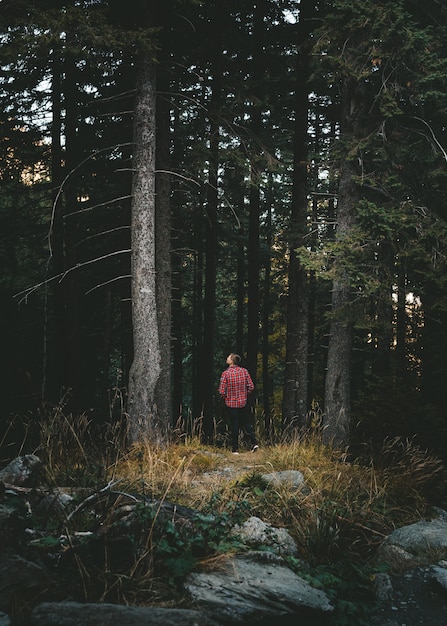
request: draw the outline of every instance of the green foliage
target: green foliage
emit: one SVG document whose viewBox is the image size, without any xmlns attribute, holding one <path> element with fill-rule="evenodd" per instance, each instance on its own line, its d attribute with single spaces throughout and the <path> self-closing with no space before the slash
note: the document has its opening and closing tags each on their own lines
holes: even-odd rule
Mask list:
<svg viewBox="0 0 447 626">
<path fill-rule="evenodd" d="M 215 508 L 219 506 L 219 498 L 218 494 L 212 494 L 209 504 L 201 511 L 196 513 L 191 520 L 191 533 L 180 532 L 176 524 L 169 520 L 159 529 L 160 520 L 156 519 L 153 531 L 155 535 L 161 534 L 161 539 L 154 541 L 154 557 L 159 567 L 174 581 L 181 578 L 194 569 L 198 561 L 218 555 L 244 549 L 244 547 L 232 533 L 234 525 L 240 523 L 246 512 L 247 504 L 243 502 L 226 502 L 218 513 Z"/>
</svg>

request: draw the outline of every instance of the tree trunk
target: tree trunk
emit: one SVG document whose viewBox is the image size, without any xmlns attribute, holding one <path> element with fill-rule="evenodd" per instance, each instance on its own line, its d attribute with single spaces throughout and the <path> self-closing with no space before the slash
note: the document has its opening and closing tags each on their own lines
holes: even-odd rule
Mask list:
<svg viewBox="0 0 447 626">
<path fill-rule="evenodd" d="M 220 99 L 221 82 L 220 77 L 220 70 L 214 65 L 213 93 L 211 102 L 209 175 L 206 210 L 205 230 L 206 234 L 205 249 L 205 281 L 203 341 L 202 368 L 203 424 L 205 439 L 211 442 L 213 435 L 214 344 L 216 309 L 216 277 L 218 241 L 217 232 L 218 174 L 219 144 L 219 125 L 216 117 L 218 112 L 218 103 Z"/>
<path fill-rule="evenodd" d="M 327 372 L 325 384 L 325 402 L 323 422 L 323 442 L 338 447 L 348 446 L 349 440 L 351 409 L 351 385 L 350 381 L 352 336 L 353 326 L 352 313 L 350 309 L 351 297 L 351 283 L 349 273 L 343 265 L 343 259 L 339 256 L 335 262 L 335 275 L 332 287 L 331 317 L 327 363 Z M 358 190 L 356 181 L 357 169 L 355 163 L 358 155 L 346 155 L 342 160 L 337 207 L 337 224 L 336 237 L 341 249 L 351 234 L 356 222 L 356 207 L 358 200 Z M 355 80 L 346 79 L 342 88 L 340 139 L 345 141 L 347 146 L 358 145 L 361 126 L 359 119 L 361 112 L 361 99 L 358 92 L 359 88 Z"/>
<path fill-rule="evenodd" d="M 138 73 L 134 117 L 134 142 L 132 196 L 131 239 L 132 308 L 134 356 L 129 376 L 128 423 L 129 442 L 133 443 L 148 439 L 154 443 L 160 443 L 165 440 L 166 432 L 165 424 L 159 421 L 155 398 L 156 385 L 160 375 L 161 363 L 156 299 L 155 250 L 155 104 L 156 97 L 155 84 L 155 64 L 148 55 L 143 55 Z"/>
<path fill-rule="evenodd" d="M 169 91 L 169 81 L 166 69 L 159 65 L 157 79 L 158 90 L 156 116 L 157 121 L 156 146 L 156 236 L 156 294 L 159 334 L 160 356 L 160 374 L 156 388 L 156 404 L 159 418 L 165 429 L 173 425 L 171 385 L 171 232 L 170 181 L 169 169 L 170 159 L 169 141 L 170 137 L 170 106 L 166 95 Z"/>
<path fill-rule="evenodd" d="M 243 222 L 239 224 L 237 235 L 236 254 L 236 299 L 237 303 L 236 318 L 236 350 L 239 354 L 243 354 L 245 350 L 244 340 L 245 334 L 244 329 L 246 302 L 245 304 L 246 286 L 246 268 L 245 263 L 246 241 Z M 245 211 L 245 192 L 243 174 L 241 168 L 235 168 L 236 170 L 234 183 L 236 191 L 236 205 L 238 209 L 238 213 L 242 216 Z"/>
<path fill-rule="evenodd" d="M 182 254 L 179 248 L 180 235 L 182 227 L 179 213 L 181 204 L 178 183 L 174 181 L 173 186 L 172 209 L 173 230 L 172 279 L 172 342 L 173 364 L 172 372 L 173 382 L 173 419 L 180 422 L 180 427 L 184 429 L 187 416 L 183 409 L 183 339 L 182 300 L 183 289 L 182 278 Z M 177 108 L 174 112 L 173 145 L 173 169 L 177 168 L 182 159 L 177 138 L 179 126 L 179 113 Z"/>
<path fill-rule="evenodd" d="M 205 244 L 205 283 L 204 306 L 203 347 L 202 360 L 203 430 L 206 441 L 211 442 L 214 436 L 214 411 L 213 400 L 215 387 L 214 360 L 216 309 L 216 277 L 218 250 L 218 179 L 220 136 L 220 116 L 222 85 L 222 24 L 224 19 L 223 4 L 217 0 L 215 7 L 214 21 L 211 25 L 212 46 L 209 52 L 212 66 L 212 90 L 209 108 L 209 153 L 207 199 L 206 207 L 205 226 L 206 239 Z"/>
<path fill-rule="evenodd" d="M 270 352 L 269 348 L 270 328 L 271 300 L 270 292 L 271 282 L 271 260 L 270 251 L 272 247 L 272 216 L 273 194 L 272 187 L 273 183 L 271 174 L 270 173 L 267 203 L 266 243 L 267 253 L 265 262 L 264 281 L 263 306 L 262 341 L 262 364 L 264 423 L 266 437 L 271 443 L 273 440 L 273 424 L 271 412 L 271 378 L 269 364 L 269 358 Z"/>
<path fill-rule="evenodd" d="M 256 3 L 254 11 L 253 36 L 253 59 L 252 80 L 255 85 L 253 101 L 251 105 L 251 133 L 254 139 L 251 150 L 249 204 L 248 245 L 248 297 L 247 320 L 247 366 L 256 387 L 257 377 L 257 362 L 259 338 L 259 319 L 260 297 L 259 277 L 260 273 L 260 215 L 261 205 L 260 190 L 261 174 L 259 145 L 262 132 L 262 117 L 261 110 L 262 94 L 260 90 L 264 69 L 265 60 L 263 51 L 264 25 L 264 16 L 266 12 L 265 1 Z"/>
<path fill-rule="evenodd" d="M 203 239 L 200 226 L 199 232 L 195 231 L 194 234 L 196 252 L 194 266 L 194 273 L 192 319 L 192 389 L 193 393 L 192 408 L 192 417 L 194 421 L 200 419 L 200 426 L 203 415 L 202 376 L 202 363 L 201 359 L 203 352 L 203 281 L 204 270 L 203 249 Z"/>
<path fill-rule="evenodd" d="M 52 118 L 51 141 L 51 175 L 53 222 L 51 238 L 52 258 L 51 273 L 55 275 L 62 274 L 65 269 L 64 254 L 64 234 L 62 198 L 60 194 L 60 186 L 62 182 L 63 166 L 62 167 L 63 158 L 61 141 L 62 129 L 62 78 L 61 49 L 55 48 L 52 57 Z M 46 344 L 44 369 L 42 384 L 42 399 L 57 403 L 60 399 L 63 382 L 63 369 L 66 335 L 64 286 L 58 281 L 53 281 L 53 287 L 54 349 L 50 352 L 48 342 L 48 336 L 44 337 Z"/>
<path fill-rule="evenodd" d="M 82 159 L 82 153 L 79 146 L 78 131 L 79 118 L 78 103 L 79 97 L 77 83 L 77 68 L 73 56 L 67 52 L 65 63 L 65 107 L 66 111 L 65 132 L 66 147 L 65 164 L 65 172 L 70 178 L 65 187 L 65 211 L 64 234 L 66 270 L 74 268 L 79 261 L 78 245 L 79 241 L 79 211 L 78 191 L 75 179 L 72 175 L 76 167 Z M 64 341 L 65 351 L 62 364 L 64 375 L 63 384 L 67 390 L 71 390 L 75 404 L 73 408 L 83 408 L 81 375 L 80 301 L 79 274 L 71 271 L 62 282 L 64 286 L 66 336 Z M 68 47 L 73 36 L 71 34 L 67 42 Z"/>
<path fill-rule="evenodd" d="M 307 219 L 308 213 L 307 186 L 308 152 L 308 89 L 309 67 L 309 13 L 312 4 L 307 1 L 301 3 L 299 32 L 302 45 L 297 55 L 296 74 L 294 152 L 294 159 L 289 247 L 290 253 L 288 287 L 286 346 L 285 379 L 284 383 L 282 428 L 284 435 L 296 434 L 306 426 L 308 407 L 308 370 L 309 284 L 307 272 L 297 257 L 296 248 L 306 244 L 305 237 L 308 233 Z"/>
</svg>

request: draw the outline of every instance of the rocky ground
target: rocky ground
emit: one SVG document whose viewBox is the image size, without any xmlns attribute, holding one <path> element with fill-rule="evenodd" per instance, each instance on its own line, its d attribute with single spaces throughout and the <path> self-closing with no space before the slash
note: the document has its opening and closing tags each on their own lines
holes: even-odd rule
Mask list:
<svg viewBox="0 0 447 626">
<path fill-rule="evenodd" d="M 254 545 L 248 556 L 231 555 L 223 567 L 223 561 L 216 561 L 215 570 L 190 575 L 188 585 L 196 612 L 179 609 L 166 610 L 106 605 L 85 605 L 65 602 L 40 604 L 32 613 L 32 626 L 68 625 L 87 626 L 99 624 L 114 626 L 120 622 L 131 626 L 148 625 L 167 626 L 180 624 L 262 626 L 298 624 L 304 626 L 339 625 L 326 593 L 309 587 L 308 583 L 287 568 L 279 555 L 287 553 L 293 555 L 296 545 L 285 529 L 275 529 L 254 516 L 236 531 L 247 546 Z M 378 556 L 380 563 L 389 563 L 389 573 L 375 575 L 376 608 L 361 626 L 447 626 L 447 561 L 442 560 L 447 554 L 447 512 L 437 509 L 434 517 L 396 530 L 381 545 Z M 27 585 L 32 594 L 49 584 L 44 570 L 31 561 L 27 561 L 4 547 L 8 544 L 18 547 L 24 542 L 17 534 L 16 511 L 8 506 L 9 498 L 26 498 L 36 490 L 26 486 L 38 459 L 28 456 L 18 460 L 17 467 L 0 470 L 0 530 L 4 541 L 0 548 L 0 615 L 0 626 L 16 626 L 9 616 L 18 597 L 22 597 Z M 209 481 L 232 479 L 257 465 L 259 456 L 246 453 L 233 457 L 222 455 L 222 464 L 201 476 L 200 480 Z M 275 489 L 283 481 L 304 492 L 307 488 L 302 474 L 295 470 L 266 473 L 262 478 Z M 191 510 L 164 503 L 168 517 L 186 528 L 192 521 Z M 260 552 L 261 558 L 256 558 L 256 550 L 263 544 L 278 553 L 265 560 L 267 552 Z M 131 523 L 136 508 L 132 500 L 123 508 Z M 94 507 L 97 501 L 88 497 L 85 502 Z M 57 504 L 65 508 L 64 500 L 58 496 Z M 64 515 L 70 517 L 74 512 L 66 508 Z"/>
<path fill-rule="evenodd" d="M 423 567 L 411 570 L 397 577 L 392 577 L 392 584 L 393 590 L 389 599 L 383 602 L 371 622 L 372 626 L 447 626 L 447 591 L 434 581 L 430 567 Z"/>
</svg>

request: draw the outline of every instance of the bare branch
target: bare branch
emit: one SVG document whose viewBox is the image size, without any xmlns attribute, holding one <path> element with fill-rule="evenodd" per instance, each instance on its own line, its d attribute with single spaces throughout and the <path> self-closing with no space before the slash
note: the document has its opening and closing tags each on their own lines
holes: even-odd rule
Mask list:
<svg viewBox="0 0 447 626">
<path fill-rule="evenodd" d="M 130 226 L 129 225 L 125 225 L 104 231 L 102 231 L 93 235 L 86 237 L 78 242 L 76 245 L 77 246 L 86 241 L 94 239 L 117 231 L 124 230 L 129 230 Z"/>
<path fill-rule="evenodd" d="M 429 129 L 432 139 L 441 152 L 444 159 L 445 160 L 447 161 L 447 153 L 437 138 L 431 126 L 422 118 L 415 116 L 405 116 L 409 119 L 413 119 L 421 122 Z"/>
<path fill-rule="evenodd" d="M 190 177 L 185 176 L 180 174 L 177 172 L 169 170 L 156 170 L 155 173 L 161 173 L 168 174 L 179 177 L 180 178 L 189 182 L 191 182 L 198 186 L 201 186 L 201 182 L 198 181 Z"/>
<path fill-rule="evenodd" d="M 87 162 L 99 154 L 112 150 L 118 147 L 124 147 L 132 145 L 132 142 L 127 142 L 125 143 L 106 147 L 92 153 L 79 163 L 66 175 L 59 188 L 57 194 L 53 203 L 50 224 L 47 238 L 49 254 L 49 259 L 51 259 L 53 255 L 52 245 L 51 240 L 53 232 L 56 208 L 65 186 L 65 185 L 72 175 L 75 172 Z"/>
<path fill-rule="evenodd" d="M 122 254 L 130 253 L 132 249 L 126 249 L 117 251 L 80 263 L 79 263 L 63 272 L 46 279 L 35 285 L 19 292 L 12 297 L 16 298 L 22 296 L 18 303 L 20 304 L 27 301 L 28 297 L 39 288 L 52 282 L 59 279 L 59 283 L 71 272 L 84 266 L 92 264 L 110 257 Z"/>
<path fill-rule="evenodd" d="M 102 287 L 122 279 L 127 278 L 131 278 L 131 274 L 127 274 L 129 275 L 121 275 L 109 280 L 99 284 L 85 292 L 85 296 L 96 290 Z"/>
<path fill-rule="evenodd" d="M 111 491 L 114 486 L 124 479 L 120 479 L 115 481 L 111 481 L 104 487 L 99 491 L 92 494 L 86 498 L 66 517 L 66 521 L 69 522 L 71 518 L 75 515 L 80 511 L 85 508 L 86 505 L 90 504 L 95 501 L 103 494 Z"/>
<path fill-rule="evenodd" d="M 71 212 L 64 215 L 64 219 L 68 217 L 90 211 L 94 209 L 109 205 L 113 203 L 128 199 L 133 195 L 129 194 L 124 196 L 123 196 L 94 205 L 90 206 L 86 208 Z"/>
</svg>

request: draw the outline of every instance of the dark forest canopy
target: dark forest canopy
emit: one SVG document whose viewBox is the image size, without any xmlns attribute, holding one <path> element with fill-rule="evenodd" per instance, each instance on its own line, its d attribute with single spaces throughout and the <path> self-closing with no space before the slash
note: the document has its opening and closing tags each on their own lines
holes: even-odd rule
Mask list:
<svg viewBox="0 0 447 626">
<path fill-rule="evenodd" d="M 95 425 L 122 419 L 126 411 L 132 362 L 130 411 L 145 412 L 145 430 L 157 440 L 181 421 L 184 429 L 200 423 L 205 437 L 212 440 L 224 416 L 215 389 L 228 352 L 241 353 L 256 385 L 255 409 L 261 434 L 268 440 L 322 425 L 325 441 L 354 446 L 391 436 L 413 437 L 444 455 L 447 443 L 446 359 L 447 341 L 447 129 L 447 10 L 438 0 L 349 1 L 215 0 L 54 1 L 0 0 L 0 96 L 1 100 L 0 213 L 2 401 L 0 441 L 8 442 L 10 420 L 23 424 L 43 417 L 56 406 L 71 414 L 87 412 Z M 137 303 L 140 293 L 154 295 Z M 143 435 L 135 426 L 132 439 Z"/>
</svg>

